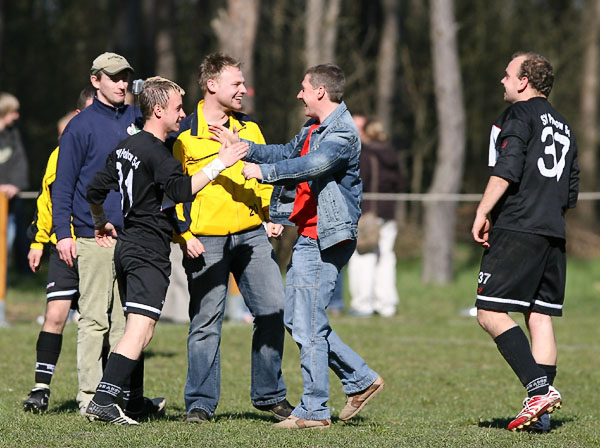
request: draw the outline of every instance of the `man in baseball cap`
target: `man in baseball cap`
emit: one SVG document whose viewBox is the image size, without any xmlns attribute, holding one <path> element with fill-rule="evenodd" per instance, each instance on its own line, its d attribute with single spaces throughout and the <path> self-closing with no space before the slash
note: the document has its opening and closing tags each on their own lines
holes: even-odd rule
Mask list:
<svg viewBox="0 0 600 448">
<path fill-rule="evenodd" d="M 109 52 L 105 52 L 94 59 L 91 70 L 91 75 L 95 75 L 101 71 L 109 75 L 114 75 L 128 69 L 132 73 L 133 69 L 124 57 L 115 53 Z"/>
</svg>

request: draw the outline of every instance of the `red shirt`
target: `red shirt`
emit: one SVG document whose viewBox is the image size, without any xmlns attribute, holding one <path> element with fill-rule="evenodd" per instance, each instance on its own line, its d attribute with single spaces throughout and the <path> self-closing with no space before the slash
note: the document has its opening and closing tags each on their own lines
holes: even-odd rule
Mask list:
<svg viewBox="0 0 600 448">
<path fill-rule="evenodd" d="M 297 185 L 293 211 L 288 219 L 297 225 L 299 234 L 318 240 L 317 229 L 317 201 L 312 193 L 308 182 L 302 182 Z M 306 155 L 309 151 L 310 143 L 310 139 L 313 131 L 321 125 L 319 124 L 314 124 L 310 127 L 308 136 L 303 145 L 300 156 Z"/>
</svg>

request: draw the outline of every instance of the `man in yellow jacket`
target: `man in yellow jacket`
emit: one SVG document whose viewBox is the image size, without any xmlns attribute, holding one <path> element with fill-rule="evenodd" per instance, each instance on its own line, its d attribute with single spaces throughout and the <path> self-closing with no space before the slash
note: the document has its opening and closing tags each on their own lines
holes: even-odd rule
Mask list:
<svg viewBox="0 0 600 448">
<path fill-rule="evenodd" d="M 28 230 L 28 235 L 32 240 L 28 256 L 29 266 L 34 273 L 39 270 L 44 245 L 51 242 L 46 292 L 47 302 L 43 325 L 38 337 L 36 348 L 35 385 L 22 405 L 25 411 L 36 413 L 46 411 L 48 407 L 50 391 L 50 383 L 62 348 L 62 334 L 69 315 L 70 309 L 77 309 L 77 301 L 79 297 L 79 279 L 76 261 L 72 267 L 61 261 L 55 246 L 57 242 L 56 235 L 53 231 L 51 187 L 56 178 L 56 170 L 59 148 L 57 147 L 51 152 L 42 181 L 42 186 L 36 202 L 36 210 L 33 221 Z M 78 99 L 75 114 L 91 104 L 96 90 L 90 85 L 82 90 Z"/>
<path fill-rule="evenodd" d="M 272 187 L 260 184 L 256 180 L 246 181 L 241 173 L 243 162 L 238 162 L 225 170 L 200 192 L 192 203 L 178 205 L 179 231 L 185 242 L 187 256 L 183 263 L 187 276 L 190 295 L 190 327 L 188 339 L 188 374 L 184 393 L 187 414 L 186 423 L 200 423 L 212 418 L 218 404 L 220 392 L 220 342 L 229 274 L 233 274 L 246 304 L 255 319 L 252 343 L 251 401 L 255 408 L 272 413 L 277 420 L 285 420 L 293 409 L 286 399 L 286 389 L 281 370 L 284 335 L 283 317 L 284 295 L 283 281 L 268 236 L 280 236 L 283 225 L 268 222 Z M 219 53 L 206 56 L 200 67 L 199 82 L 205 98 L 199 102 L 195 112 L 185 119 L 173 147 L 174 155 L 182 162 L 184 174 L 192 175 L 217 158 L 220 145 L 209 131 L 209 125 L 224 125 L 239 132 L 240 137 L 259 143 L 265 142 L 260 128 L 252 118 L 240 112 L 243 96 L 247 93 L 239 61 Z"/>
</svg>

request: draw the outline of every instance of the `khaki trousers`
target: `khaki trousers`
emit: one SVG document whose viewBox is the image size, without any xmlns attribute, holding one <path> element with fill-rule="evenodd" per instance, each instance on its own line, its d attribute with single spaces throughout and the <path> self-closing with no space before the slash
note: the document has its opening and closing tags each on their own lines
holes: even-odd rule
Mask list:
<svg viewBox="0 0 600 448">
<path fill-rule="evenodd" d="M 102 357 L 103 347 L 109 347 L 111 352 L 119 341 L 124 332 L 125 319 L 119 295 L 113 258 L 114 248 L 104 248 L 99 246 L 94 238 L 77 238 L 76 245 L 78 260 L 80 297 L 79 302 L 79 309 L 80 315 L 78 323 L 77 354 L 78 379 L 79 385 L 77 400 L 81 412 L 84 412 L 92 398 L 103 374 Z"/>
</svg>

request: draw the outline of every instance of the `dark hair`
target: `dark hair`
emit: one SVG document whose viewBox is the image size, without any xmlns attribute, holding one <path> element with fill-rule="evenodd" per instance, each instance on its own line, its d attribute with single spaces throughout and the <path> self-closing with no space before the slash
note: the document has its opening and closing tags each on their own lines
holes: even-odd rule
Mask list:
<svg viewBox="0 0 600 448">
<path fill-rule="evenodd" d="M 201 87 L 203 94 L 206 94 L 207 88 L 206 86 L 209 79 L 218 79 L 222 72 L 229 67 L 235 67 L 239 68 L 241 65 L 240 61 L 230 56 L 220 53 L 211 53 L 204 58 L 199 67 L 198 83 Z"/>
<path fill-rule="evenodd" d="M 533 52 L 517 52 L 512 57 L 512 59 L 523 56 L 525 58 L 522 63 L 518 77 L 520 78 L 527 77 L 532 87 L 547 98 L 552 90 L 554 79 L 554 74 L 552 66 L 546 57 Z"/>
<path fill-rule="evenodd" d="M 87 103 L 89 99 L 94 97 L 96 93 L 96 89 L 91 85 L 89 85 L 82 89 L 77 100 L 76 105 L 76 109 L 82 110 L 86 107 L 86 103 Z"/>
<path fill-rule="evenodd" d="M 317 88 L 320 86 L 324 86 L 332 102 L 339 103 L 342 101 L 345 87 L 345 77 L 343 71 L 335 64 L 327 63 L 329 64 L 322 64 L 311 67 L 306 70 L 305 75 L 310 75 L 309 82 L 313 88 Z"/>
</svg>

